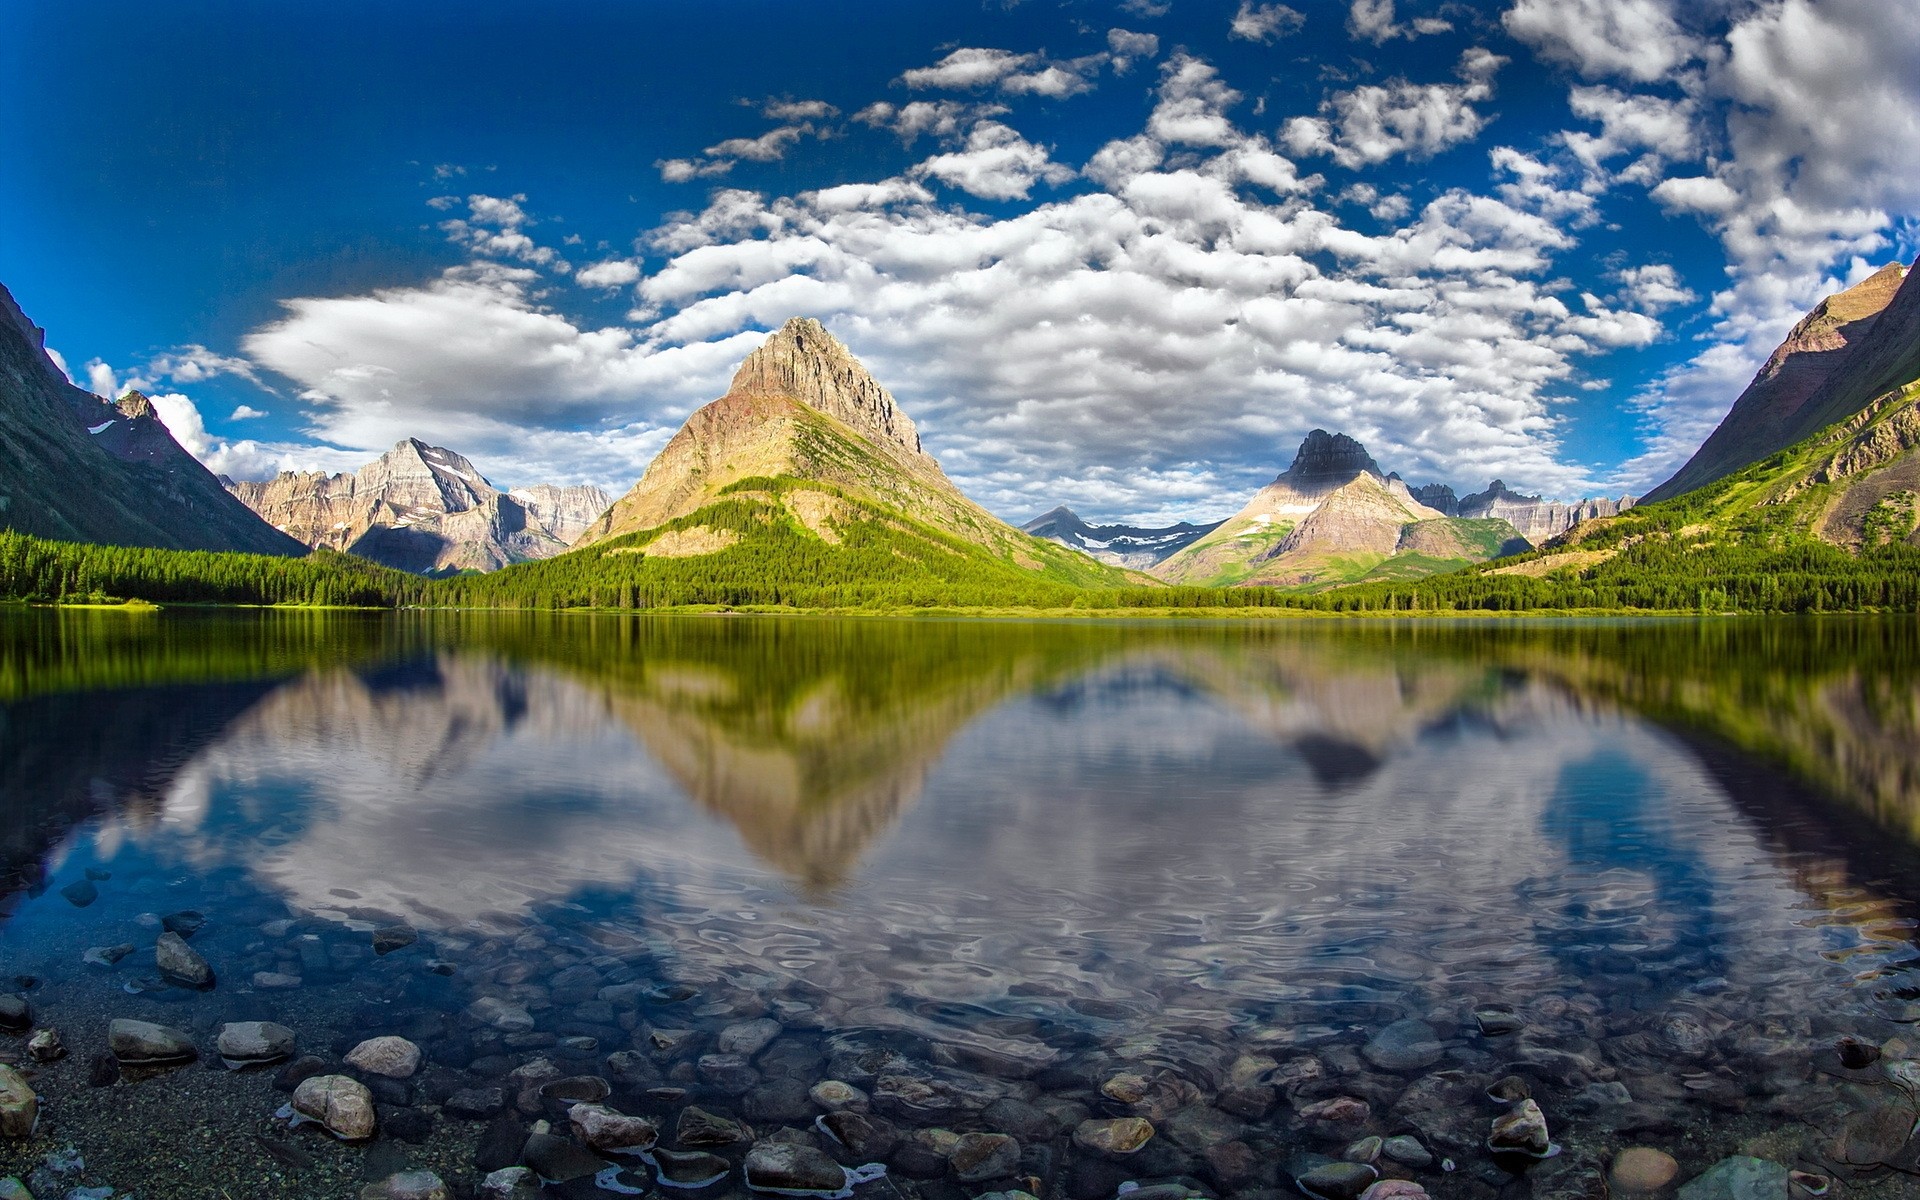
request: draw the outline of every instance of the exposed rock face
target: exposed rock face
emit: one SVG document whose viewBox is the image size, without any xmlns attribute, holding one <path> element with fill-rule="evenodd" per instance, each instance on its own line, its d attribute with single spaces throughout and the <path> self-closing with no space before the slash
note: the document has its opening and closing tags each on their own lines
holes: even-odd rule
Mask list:
<svg viewBox="0 0 1920 1200">
<path fill-rule="evenodd" d="M 334 548 L 408 571 L 485 570 L 560 553 L 610 502 L 597 487 L 538 487 L 504 493 L 494 488 L 467 459 L 445 449 L 408 438 L 354 475 L 286 471 L 269 481 L 233 483 L 232 492 L 260 516 L 308 546 Z"/>
<path fill-rule="evenodd" d="M 1410 489 L 1411 493 L 1416 500 L 1426 506 L 1449 516 L 1458 515 L 1459 501 L 1453 488 L 1444 484 L 1428 484 Z"/>
<path fill-rule="evenodd" d="M 1485 491 L 1471 494 L 1459 500 L 1451 515 L 1472 519 L 1504 519 L 1531 542 L 1538 545 L 1566 531 L 1582 521 L 1614 516 L 1633 507 L 1637 499 L 1629 495 L 1614 499 L 1585 499 L 1571 503 L 1546 501 L 1537 495 L 1523 495 L 1513 492 L 1500 479 L 1494 479 Z"/>
<path fill-rule="evenodd" d="M 1853 413 L 1898 382 L 1900 359 L 1912 359 L 1920 332 L 1920 292 L 1903 284 L 1909 274 L 1901 264 L 1891 263 L 1853 287 L 1824 299 L 1800 321 L 1765 363 L 1719 425 L 1682 469 L 1643 498 L 1643 503 L 1663 500 L 1706 485 L 1764 458 Z M 1884 313 L 1901 293 L 1911 293 L 1891 322 L 1881 321 Z M 1871 341 L 1877 348 L 1861 355 L 1853 348 Z"/>
<path fill-rule="evenodd" d="M 225 492 L 215 477 L 174 441 L 146 398 L 131 392 L 116 405 L 71 385 L 45 352 L 43 331 L 32 324 L 0 286 L 0 525 L 41 537 L 97 543 L 297 555 L 304 549 L 260 520 Z"/>
<path fill-rule="evenodd" d="M 733 378 L 728 394 L 764 393 L 794 398 L 816 411 L 827 414 L 872 437 L 882 439 L 910 453 L 924 455 L 917 429 L 888 391 L 875 380 L 864 366 L 814 318 L 793 318 L 747 358 Z"/>
<path fill-rule="evenodd" d="M 1152 567 L 1217 528 L 1221 522 L 1196 524 L 1183 521 L 1171 526 L 1154 528 L 1119 525 L 1093 526 L 1065 506 L 1059 506 L 1027 522 L 1021 529 L 1029 534 L 1078 550 L 1104 562 L 1142 570 Z"/>
</svg>

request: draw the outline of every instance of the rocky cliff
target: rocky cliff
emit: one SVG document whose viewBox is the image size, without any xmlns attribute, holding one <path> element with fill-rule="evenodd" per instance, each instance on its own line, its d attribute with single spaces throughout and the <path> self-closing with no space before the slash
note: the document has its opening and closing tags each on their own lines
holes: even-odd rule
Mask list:
<svg viewBox="0 0 1920 1200">
<path fill-rule="evenodd" d="M 1891 263 L 1853 287 L 1824 299 L 1795 326 L 1732 405 L 1726 417 L 1679 472 L 1644 496 L 1642 502 L 1656 502 L 1699 488 L 1760 460 L 1845 417 L 1895 384 L 1900 336 L 1891 328 L 1878 354 L 1855 357 L 1851 348 L 1872 336 L 1882 314 L 1902 291 L 1907 272 L 1901 264 Z M 1914 300 L 1909 300 L 1894 323 L 1904 325 L 1909 348 L 1920 331 L 1914 324 Z"/>
<path fill-rule="evenodd" d="M 1523 495 L 1510 490 L 1502 480 L 1494 479 L 1486 490 L 1461 498 L 1448 514 L 1468 519 L 1496 519 L 1508 521 L 1522 536 L 1537 545 L 1556 537 L 1582 522 L 1616 515 L 1633 507 L 1637 499 L 1627 494 L 1617 499 L 1597 498 L 1569 502 L 1547 501 L 1536 495 Z"/>
<path fill-rule="evenodd" d="M 268 522 L 308 546 L 341 550 L 404 570 L 426 573 L 454 570 L 493 570 L 507 564 L 557 555 L 609 505 L 605 493 L 593 487 L 557 488 L 549 484 L 505 494 L 492 486 L 467 458 L 410 438 L 353 475 L 287 471 L 268 481 L 233 483 L 232 493 Z"/>
<path fill-rule="evenodd" d="M 108 544 L 297 555 L 305 548 L 273 529 L 225 492 L 216 478 L 175 442 L 145 397 L 133 392 L 115 404 L 73 386 L 45 352 L 43 331 L 31 323 L 4 287 L 0 287 L 0 525 L 41 537 Z"/>
<path fill-rule="evenodd" d="M 1021 529 L 1029 534 L 1082 552 L 1100 561 L 1123 567 L 1145 570 L 1163 561 L 1216 528 L 1221 522 L 1195 524 L 1183 521 L 1167 527 L 1141 527 L 1122 525 L 1091 526 L 1066 506 L 1059 506 L 1027 522 Z"/>
</svg>

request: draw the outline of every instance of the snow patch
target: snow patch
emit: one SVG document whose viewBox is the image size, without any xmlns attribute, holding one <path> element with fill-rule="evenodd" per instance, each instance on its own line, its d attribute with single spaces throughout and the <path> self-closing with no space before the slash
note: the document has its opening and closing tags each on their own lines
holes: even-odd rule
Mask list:
<svg viewBox="0 0 1920 1200">
<path fill-rule="evenodd" d="M 111 419 L 100 424 L 88 427 L 89 434 L 97 435 L 115 424 L 115 420 Z"/>
</svg>

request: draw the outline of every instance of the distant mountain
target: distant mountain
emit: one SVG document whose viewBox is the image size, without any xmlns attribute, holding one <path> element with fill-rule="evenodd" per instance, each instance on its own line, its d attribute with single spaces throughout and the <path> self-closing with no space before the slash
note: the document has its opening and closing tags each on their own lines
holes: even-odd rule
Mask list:
<svg viewBox="0 0 1920 1200">
<path fill-rule="evenodd" d="M 106 544 L 295 555 L 306 553 L 302 545 L 275 531 L 227 493 L 215 476 L 176 443 L 145 396 L 131 391 L 115 404 L 72 385 L 44 351 L 44 332 L 30 322 L 4 287 L 0 287 L 0 525 L 45 538 Z"/>
<path fill-rule="evenodd" d="M 1291 465 L 1234 516 L 1157 566 L 1152 573 L 1168 582 L 1204 586 L 1258 584 L 1293 587 L 1318 587 L 1373 578 L 1404 578 L 1456 568 L 1529 547 L 1512 526 L 1500 518 L 1459 519 L 1421 502 L 1397 475 L 1384 474 L 1362 445 L 1348 436 L 1315 429 L 1303 441 Z"/>
<path fill-rule="evenodd" d="M 1221 522 L 1198 524 L 1183 521 L 1170 526 L 1151 528 L 1117 525 L 1091 526 L 1066 506 L 1059 506 L 1031 520 L 1021 527 L 1026 533 L 1082 552 L 1098 560 L 1117 566 L 1144 570 L 1157 564 L 1216 528 Z"/>
<path fill-rule="evenodd" d="M 1920 302 L 1909 296 L 1903 310 L 1887 321 L 1883 316 L 1903 289 L 1906 267 L 1892 262 L 1853 287 L 1824 299 L 1795 326 L 1732 406 L 1726 417 L 1681 470 L 1642 498 L 1643 504 L 1664 500 L 1705 485 L 1759 461 L 1852 414 L 1904 378 L 1911 378 L 1920 346 Z M 1858 354 L 1855 347 L 1871 340 L 1874 349 Z"/>
<path fill-rule="evenodd" d="M 1570 503 L 1544 500 L 1538 495 L 1523 495 L 1512 491 L 1502 480 L 1495 478 L 1485 491 L 1467 495 L 1449 508 L 1434 505 L 1449 515 L 1472 519 L 1503 519 L 1532 543 L 1541 544 L 1565 532 L 1581 522 L 1616 515 L 1631 508 L 1637 499 L 1627 494 L 1617 499 L 1584 499 Z"/>
<path fill-rule="evenodd" d="M 231 492 L 265 520 L 306 545 L 345 551 L 395 568 L 421 573 L 457 570 L 493 570 L 508 564 L 559 555 L 611 502 L 599 488 L 542 486 L 504 493 L 493 487 L 464 456 L 409 438 L 356 473 L 284 472 L 268 481 L 230 483 Z"/>
<path fill-rule="evenodd" d="M 850 570 L 854 554 L 910 579 L 919 576 L 913 562 L 939 573 L 985 570 L 994 577 L 1099 584 L 1126 582 L 1123 573 L 1012 528 L 963 495 L 924 449 L 913 422 L 859 361 L 816 320 L 796 317 L 745 359 L 724 396 L 698 409 L 651 463 L 640 481 L 580 538 L 578 548 L 627 538 L 611 552 L 642 554 L 648 558 L 700 558 L 742 548 L 726 560 L 765 571 L 777 559 L 819 555 L 821 546 L 846 549 L 841 565 Z M 959 554 L 969 565 L 939 557 Z"/>
</svg>

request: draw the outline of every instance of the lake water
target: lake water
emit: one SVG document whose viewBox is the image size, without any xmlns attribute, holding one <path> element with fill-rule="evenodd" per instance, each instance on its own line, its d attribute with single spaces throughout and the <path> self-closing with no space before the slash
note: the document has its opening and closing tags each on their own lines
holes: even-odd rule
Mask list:
<svg viewBox="0 0 1920 1200">
<path fill-rule="evenodd" d="M 520 1156 L 536 1120 L 568 1135 L 567 1101 L 581 1094 L 658 1124 L 661 1148 L 718 1153 L 728 1174 L 701 1190 L 662 1186 L 701 1164 L 541 1149 L 552 1195 L 740 1195 L 747 1144 L 697 1136 L 690 1106 L 836 1158 L 860 1196 L 944 1200 L 1015 1188 L 1061 1198 L 1295 1195 L 1295 1177 L 1346 1156 L 1442 1197 L 1596 1197 L 1617 1150 L 1650 1146 L 1678 1159 L 1681 1182 L 1735 1153 L 1836 1177 L 1833 1194 L 1910 1194 L 1919 1019 L 1920 631 L 1909 618 L 1607 622 L 1025 622 L 307 613 L 151 615 L 13 610 L 0 618 L 0 969 L 70 1053 L 35 1064 L 23 1036 L 0 1037 L 41 1098 L 37 1133 L 0 1144 L 0 1174 L 28 1178 L 38 1196 L 347 1196 L 408 1166 L 434 1169 L 461 1194 Z M 419 1045 L 425 1064 L 404 1082 L 370 1075 L 380 1132 L 354 1145 L 276 1117 L 301 1075 L 333 1072 L 362 1039 L 392 1033 Z M 153 1021 L 185 1033 L 200 1059 L 174 1070 L 122 1067 L 107 1053 L 109 1020 Z M 264 1019 L 291 1028 L 307 1063 L 228 1071 L 215 1046 L 224 1024 Z M 1540 1105 L 1553 1147 L 1541 1161 L 1487 1148 L 1508 1075 Z M 162 919 L 180 914 L 216 985 L 179 987 L 155 963 Z M 1850 1070 L 1834 1047 L 1846 1035 L 1879 1061 Z"/>
</svg>

